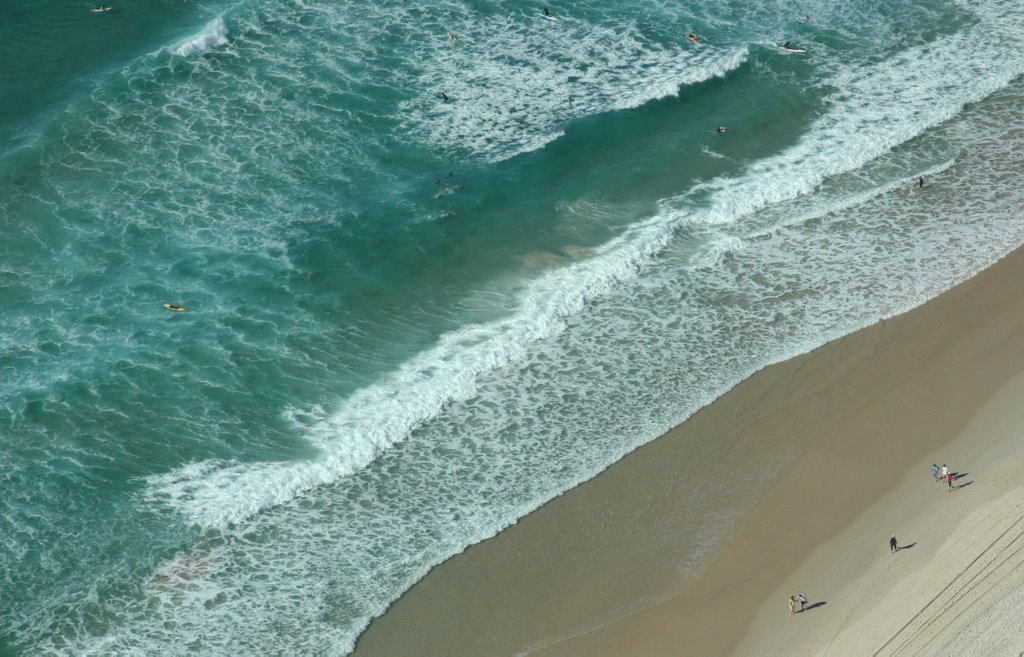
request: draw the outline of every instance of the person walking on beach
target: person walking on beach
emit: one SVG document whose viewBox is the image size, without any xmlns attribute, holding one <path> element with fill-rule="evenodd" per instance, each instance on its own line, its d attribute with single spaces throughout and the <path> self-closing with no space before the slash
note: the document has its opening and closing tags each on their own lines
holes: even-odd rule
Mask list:
<svg viewBox="0 0 1024 657">
<path fill-rule="evenodd" d="M 953 479 L 954 477 L 952 472 L 948 472 L 946 476 L 946 480 L 948 485 L 948 491 L 952 491 L 952 485 Z"/>
<path fill-rule="evenodd" d="M 796 607 L 797 601 L 796 597 L 791 595 L 789 599 L 789 606 L 790 614 L 792 615 L 796 613 Z"/>
<path fill-rule="evenodd" d="M 938 465 L 933 463 L 931 470 L 932 470 L 932 475 L 934 480 L 938 481 L 939 468 Z"/>
<path fill-rule="evenodd" d="M 947 468 L 946 464 L 943 464 L 941 468 L 942 481 L 946 479 L 949 472 L 948 468 Z"/>
<path fill-rule="evenodd" d="M 894 533 L 890 539 L 889 544 L 891 553 L 898 551 L 898 542 Z"/>
<path fill-rule="evenodd" d="M 798 598 L 800 605 L 800 612 L 805 611 L 806 605 L 808 600 L 806 596 L 802 593 L 798 594 Z"/>
</svg>

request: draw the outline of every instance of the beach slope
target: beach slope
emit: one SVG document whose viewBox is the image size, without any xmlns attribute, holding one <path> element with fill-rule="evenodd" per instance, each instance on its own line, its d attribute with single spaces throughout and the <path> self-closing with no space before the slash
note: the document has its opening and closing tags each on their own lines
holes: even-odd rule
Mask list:
<svg viewBox="0 0 1024 657">
<path fill-rule="evenodd" d="M 435 569 L 368 628 L 354 655 L 533 655 L 537 657 L 636 657 L 742 655 L 821 655 L 982 654 L 1007 654 L 1024 649 L 1024 638 L 1011 620 L 1020 616 L 1022 506 L 1020 437 L 1024 419 L 1024 253 L 1017 251 L 979 275 L 918 308 L 845 337 L 809 353 L 762 370 L 670 432 L 500 534 Z M 719 481 L 749 481 L 754 490 L 762 480 L 748 475 L 754 463 L 771 463 L 773 470 L 752 511 L 736 521 L 731 536 L 696 577 L 679 576 L 663 569 L 666 536 L 686 537 L 686 520 L 673 511 L 682 500 Z M 724 447 L 704 473 L 687 472 L 687 449 L 716 435 Z M 931 463 L 947 463 L 956 474 L 952 489 L 931 476 Z M 787 598 L 803 591 L 809 598 L 809 610 L 790 616 Z M 890 535 L 896 534 L 901 550 L 889 552 Z M 635 584 L 623 606 L 621 592 Z M 587 611 L 614 608 L 603 615 Z"/>
</svg>

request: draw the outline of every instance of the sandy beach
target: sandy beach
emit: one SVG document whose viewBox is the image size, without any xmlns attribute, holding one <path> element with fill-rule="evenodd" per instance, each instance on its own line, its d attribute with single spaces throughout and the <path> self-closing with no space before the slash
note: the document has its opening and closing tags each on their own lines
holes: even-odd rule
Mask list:
<svg viewBox="0 0 1024 657">
<path fill-rule="evenodd" d="M 532 655 L 538 657 L 612 656 L 1015 654 L 1024 649 L 1019 623 L 1024 553 L 1024 450 L 1020 439 L 1024 423 L 1024 252 L 1018 250 L 986 271 L 920 307 L 758 373 L 660 439 L 635 452 L 594 479 L 561 496 L 506 531 L 439 566 L 374 622 L 362 637 L 354 655 Z M 742 487 L 746 481 L 758 497 L 745 517 L 721 520 L 731 527 L 731 537 L 698 575 L 686 576 L 663 566 L 673 541 L 686 537 L 688 520 L 672 513 L 677 497 Z M 729 436 L 704 472 L 687 472 L 685 454 L 709 435 Z M 947 464 L 956 475 L 952 487 L 932 477 L 931 464 Z M 799 592 L 808 595 L 808 610 L 791 616 L 786 602 Z M 610 612 L 600 612 L 602 595 L 633 601 Z M 759 465 L 773 470 L 769 478 L 756 477 Z M 891 553 L 888 539 L 895 533 L 900 549 Z"/>
</svg>

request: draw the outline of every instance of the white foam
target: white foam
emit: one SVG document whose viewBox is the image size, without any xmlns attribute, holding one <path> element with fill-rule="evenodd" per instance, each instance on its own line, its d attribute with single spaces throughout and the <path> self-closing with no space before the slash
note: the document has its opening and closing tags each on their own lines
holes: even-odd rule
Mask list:
<svg viewBox="0 0 1024 657">
<path fill-rule="evenodd" d="M 1008 57 L 999 41 L 979 47 L 985 36 L 979 28 L 952 35 L 942 42 L 915 47 L 874 65 L 843 69 L 824 84 L 841 90 L 839 99 L 828 113 L 814 123 L 797 145 L 776 156 L 757 162 L 739 178 L 724 178 L 698 185 L 685 195 L 666 201 L 665 208 L 692 208 L 701 204 L 700 199 L 710 199 L 709 209 L 694 213 L 693 220 L 727 224 L 765 207 L 810 193 L 825 179 L 859 167 L 932 127 L 955 116 L 964 106 L 988 96 L 1024 72 L 1024 56 Z M 966 59 L 962 53 L 973 49 L 975 56 Z M 1000 60 L 998 67 L 991 63 Z"/>
<path fill-rule="evenodd" d="M 202 52 L 228 44 L 228 30 L 222 17 L 218 17 L 205 26 L 199 33 L 173 46 L 169 50 L 175 55 L 183 57 L 189 56 L 197 52 Z"/>
<path fill-rule="evenodd" d="M 172 504 L 192 520 L 206 527 L 222 527 L 290 499 L 314 487 L 331 482 L 364 468 L 384 451 L 407 437 L 416 427 L 439 414 L 446 404 L 471 397 L 476 392 L 478 377 L 520 359 L 530 344 L 552 337 L 565 329 L 567 319 L 580 311 L 588 300 L 595 298 L 622 281 L 636 277 L 643 265 L 672 238 L 660 216 L 635 226 L 603 248 L 597 256 L 543 276 L 524 291 L 519 311 L 509 318 L 491 324 L 469 326 L 442 336 L 437 346 L 418 355 L 383 382 L 357 391 L 331 418 L 308 433 L 309 439 L 323 449 L 324 457 L 315 462 L 248 464 L 197 463 L 148 479 L 150 500 Z"/>
<path fill-rule="evenodd" d="M 427 68 L 419 61 L 409 63 L 418 73 L 407 82 L 412 89 L 443 90 L 453 100 L 441 105 L 419 95 L 403 104 L 408 131 L 424 136 L 432 147 L 446 151 L 468 151 L 490 162 L 503 160 L 541 148 L 562 135 L 564 126 L 575 119 L 604 112 L 636 108 L 657 99 L 676 95 L 682 87 L 723 76 L 742 65 L 749 57 L 746 45 L 696 51 L 680 45 L 669 47 L 650 42 L 633 26 L 624 26 L 621 31 L 571 20 L 560 21 L 555 32 L 543 22 L 495 16 L 488 25 L 474 28 L 487 38 L 460 38 L 459 47 L 416 53 L 419 60 L 431 62 Z"/>
</svg>

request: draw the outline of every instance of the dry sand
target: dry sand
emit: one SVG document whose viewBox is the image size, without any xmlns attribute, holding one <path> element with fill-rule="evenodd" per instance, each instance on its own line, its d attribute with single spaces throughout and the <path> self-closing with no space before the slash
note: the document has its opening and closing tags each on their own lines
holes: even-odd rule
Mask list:
<svg viewBox="0 0 1024 657">
<path fill-rule="evenodd" d="M 817 547 L 761 606 L 735 654 L 764 656 L 823 655 L 1019 655 L 1024 648 L 1021 618 L 1024 607 L 1024 511 L 1024 452 L 1021 440 L 1024 429 L 1024 376 L 1017 376 L 984 405 L 954 442 L 939 451 L 933 461 L 952 463 L 955 477 L 951 490 L 945 482 L 932 480 L 929 459 L 922 459 L 894 490 L 884 495 L 836 537 Z M 789 594 L 807 590 L 811 608 L 791 618 L 786 605 Z M 891 553 L 887 538 L 895 531 L 899 548 Z"/>
<path fill-rule="evenodd" d="M 1013 654 L 1024 651 L 1021 623 L 1024 549 L 1024 402 L 1024 252 L 1018 251 L 982 274 L 913 311 L 868 328 L 805 355 L 763 370 L 674 430 L 500 534 L 435 569 L 365 632 L 354 655 L 493 656 L 528 653 L 534 657 L 709 657 L 731 655 L 910 655 Z M 673 516 L 673 500 L 748 473 L 752 461 L 772 464 L 771 488 L 758 492 L 756 508 L 737 524 L 732 537 L 696 579 L 681 578 L 654 566 L 670 543 L 659 537 L 685 536 L 687 519 Z M 678 475 L 686 466 L 685 452 L 710 435 L 731 436 L 706 472 Z M 589 617 L 592 601 L 640 581 L 629 599 L 647 601 L 605 617 Z M 960 475 L 951 491 L 931 478 L 931 462 L 946 463 Z M 790 617 L 786 600 L 800 591 L 808 595 L 812 609 Z M 894 532 L 904 548 L 891 555 L 887 541 Z"/>
</svg>

